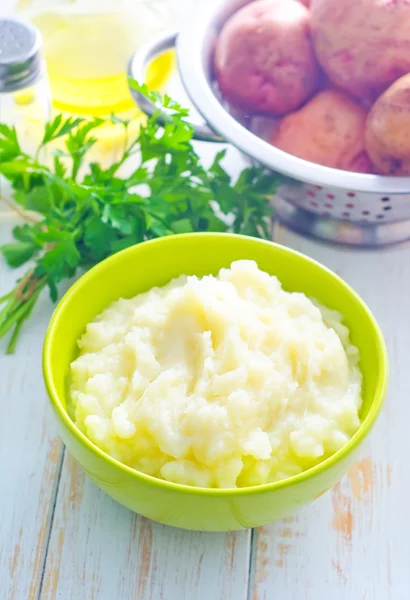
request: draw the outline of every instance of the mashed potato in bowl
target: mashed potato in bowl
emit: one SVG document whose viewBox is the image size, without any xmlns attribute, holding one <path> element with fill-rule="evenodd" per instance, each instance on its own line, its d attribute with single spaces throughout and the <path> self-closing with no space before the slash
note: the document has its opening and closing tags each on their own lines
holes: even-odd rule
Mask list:
<svg viewBox="0 0 410 600">
<path fill-rule="evenodd" d="M 361 378 L 358 350 L 349 343 L 349 333 L 339 313 L 320 306 L 303 294 L 284 291 L 278 279 L 261 271 L 253 261 L 237 261 L 214 277 L 181 276 L 163 287 L 153 289 L 132 299 L 116 301 L 91 323 L 78 343 L 81 354 L 71 365 L 71 400 L 76 425 L 101 449 L 122 463 L 153 476 L 191 486 L 226 488 L 252 486 L 277 481 L 297 474 L 319 463 L 342 447 L 358 429 L 361 400 Z"/>
</svg>

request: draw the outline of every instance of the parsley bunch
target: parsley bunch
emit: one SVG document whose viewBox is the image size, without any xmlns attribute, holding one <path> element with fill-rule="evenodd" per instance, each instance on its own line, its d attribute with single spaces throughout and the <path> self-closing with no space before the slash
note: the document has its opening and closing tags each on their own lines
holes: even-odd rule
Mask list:
<svg viewBox="0 0 410 600">
<path fill-rule="evenodd" d="M 74 276 L 78 268 L 88 268 L 114 253 L 145 240 L 176 233 L 199 231 L 233 232 L 270 239 L 271 208 L 268 200 L 277 187 L 277 178 L 263 169 L 255 167 L 244 169 L 235 183 L 220 164 L 226 151 L 219 152 L 210 168 L 205 170 L 192 144 L 193 128 L 185 120 L 189 112 L 167 96 L 162 97 L 133 82 L 136 87 L 155 102 L 158 108 L 157 112 L 142 125 L 137 139 L 126 144 L 121 159 L 107 169 L 93 162 L 82 176 L 85 156 L 96 141 L 92 134 L 104 121 L 100 119 L 63 118 L 60 114 L 46 125 L 42 142 L 36 156 L 32 157 L 22 151 L 15 129 L 0 123 L 0 173 L 11 182 L 15 202 L 24 209 L 38 213 L 38 221 L 16 226 L 13 231 L 14 241 L 0 248 L 9 266 L 16 268 L 29 261 L 33 264 L 14 289 L 0 298 L 0 339 L 11 331 L 7 352 L 13 352 L 23 323 L 29 317 L 42 290 L 48 286 L 52 300 L 56 301 L 58 296 L 57 285 L 63 280 Z M 55 150 L 52 155 L 52 167 L 48 167 L 39 160 L 42 149 L 60 137 L 64 143 L 64 150 Z M 134 166 L 130 175 L 125 178 L 119 176 L 120 168 L 130 157 Z M 161 127 L 158 122 L 160 109 L 166 110 L 169 120 Z M 129 123 L 111 116 L 110 121 L 124 126 L 126 141 Z"/>
</svg>

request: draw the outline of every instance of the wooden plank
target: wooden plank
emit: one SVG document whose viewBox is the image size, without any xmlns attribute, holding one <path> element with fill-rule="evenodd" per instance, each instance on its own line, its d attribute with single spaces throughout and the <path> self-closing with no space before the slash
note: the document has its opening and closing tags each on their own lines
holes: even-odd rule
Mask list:
<svg viewBox="0 0 410 600">
<path fill-rule="evenodd" d="M 42 378 L 41 363 L 42 341 L 51 312 L 52 306 L 46 294 L 40 300 L 31 320 L 21 335 L 18 353 L 13 356 L 5 356 L 5 342 L 0 343 L 0 559 L 0 582 L 1 598 L 9 600 L 33 600 L 37 597 L 49 531 L 57 480 L 60 467 L 62 446 L 55 432 L 51 411 L 48 406 Z M 7 292 L 16 280 L 17 272 L 8 269 L 0 259 L 0 296 Z M 9 240 L 11 227 L 15 222 L 0 213 L 0 244 Z"/>
<path fill-rule="evenodd" d="M 410 496 L 410 480 L 407 467 L 408 443 L 408 428 L 410 420 L 410 380 L 408 376 L 408 350 L 410 346 L 410 248 L 405 248 L 381 252 L 354 252 L 331 247 L 304 240 L 298 236 L 282 231 L 279 236 L 280 241 L 300 250 L 322 262 L 344 277 L 367 301 L 384 331 L 390 358 L 390 387 L 386 405 L 359 462 L 337 486 L 299 514 L 259 530 L 255 536 L 253 553 L 252 600 L 285 599 L 294 600 L 346 600 L 408 600 L 410 584 L 410 520 L 406 517 Z"/>
<path fill-rule="evenodd" d="M 246 599 L 250 544 L 250 532 L 218 534 L 185 531 L 157 524 L 132 513 L 115 502 L 98 489 L 79 469 L 70 455 L 66 453 L 59 490 L 41 596 L 42 600 L 64 599 L 111 600 L 159 600 Z"/>
</svg>

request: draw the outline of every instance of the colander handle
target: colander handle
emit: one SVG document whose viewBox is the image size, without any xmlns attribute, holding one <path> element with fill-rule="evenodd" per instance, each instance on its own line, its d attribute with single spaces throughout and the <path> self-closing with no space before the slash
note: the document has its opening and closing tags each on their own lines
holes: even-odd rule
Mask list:
<svg viewBox="0 0 410 600">
<path fill-rule="evenodd" d="M 175 48 L 178 35 L 175 31 L 163 35 L 157 39 L 141 47 L 133 56 L 129 64 L 128 75 L 140 83 L 145 81 L 146 68 L 150 63 L 154 59 L 165 52 Z M 220 143 L 226 143 L 226 140 L 214 132 L 206 125 L 195 124 L 191 123 L 194 130 L 193 139 L 201 141 Z M 133 98 L 141 109 L 146 115 L 151 116 L 157 109 L 154 103 L 139 92 L 130 86 L 130 90 Z M 158 117 L 158 122 L 162 125 L 166 123 L 169 118 L 164 110 Z"/>
</svg>

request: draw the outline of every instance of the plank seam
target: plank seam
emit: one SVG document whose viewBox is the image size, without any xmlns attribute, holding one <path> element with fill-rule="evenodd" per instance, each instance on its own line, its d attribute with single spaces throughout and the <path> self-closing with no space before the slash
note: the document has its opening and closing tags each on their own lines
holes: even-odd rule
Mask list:
<svg viewBox="0 0 410 600">
<path fill-rule="evenodd" d="M 257 532 L 256 528 L 251 529 L 250 542 L 249 563 L 247 581 L 246 600 L 252 600 L 253 591 L 254 583 L 254 575 L 253 571 L 254 561 L 255 547 L 257 536 Z"/>
<path fill-rule="evenodd" d="M 62 444 L 62 449 L 60 455 L 57 468 L 57 473 L 53 488 L 51 507 L 51 514 L 49 518 L 49 522 L 44 547 L 41 566 L 41 575 L 36 600 L 40 600 L 42 593 L 49 549 L 57 503 L 59 489 L 62 473 L 66 447 Z"/>
</svg>

